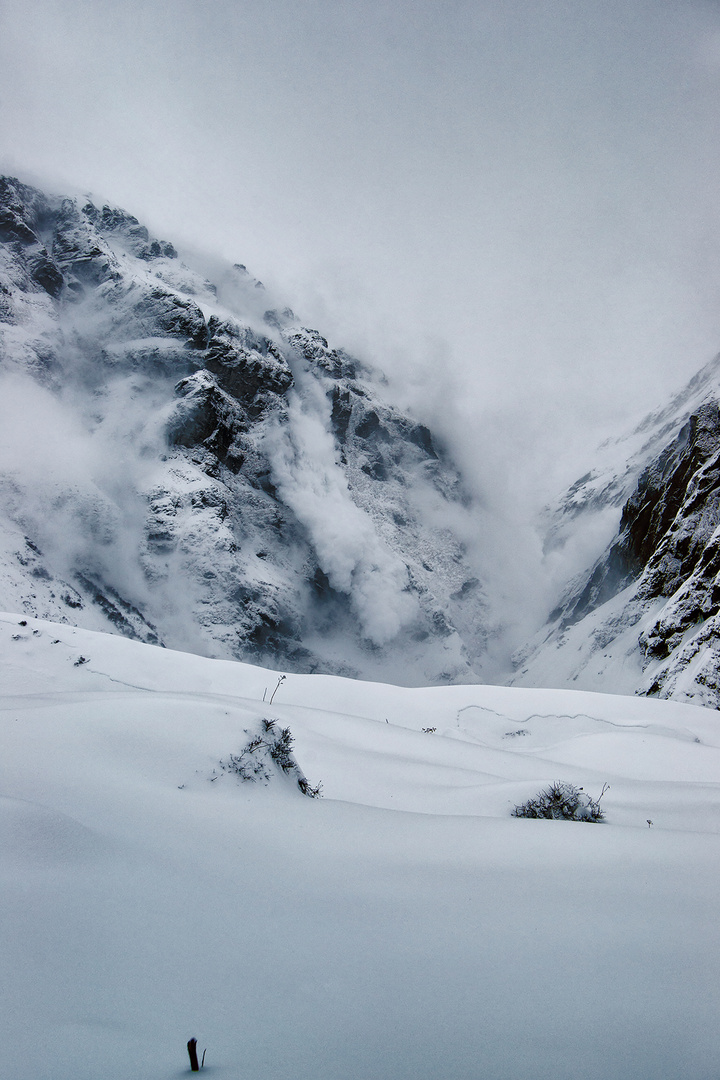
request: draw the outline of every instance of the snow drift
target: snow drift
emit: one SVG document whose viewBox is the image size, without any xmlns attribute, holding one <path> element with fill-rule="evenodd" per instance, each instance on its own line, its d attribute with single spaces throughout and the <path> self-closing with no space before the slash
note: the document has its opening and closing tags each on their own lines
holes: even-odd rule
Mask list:
<svg viewBox="0 0 720 1080">
<path fill-rule="evenodd" d="M 477 1080 L 569 1080 L 577 1076 L 623 1080 L 712 1080 L 717 1062 L 717 900 L 720 859 L 720 737 L 713 711 L 676 703 L 575 692 L 472 686 L 409 689 L 324 676 L 290 675 L 268 704 L 278 676 L 263 668 L 178 653 L 114 636 L 8 615 L 0 617 L 2 759 L 0 798 L 3 1075 L 73 1080 L 169 1080 L 188 1073 L 187 1040 L 196 1036 L 210 1075 L 365 1080 Z M 218 764 L 241 750 L 248 730 L 265 716 L 292 730 L 298 764 L 312 783 L 323 782 L 323 799 L 305 799 L 293 778 L 279 770 L 267 783 L 244 784 Z M 513 818 L 511 809 L 558 777 L 603 798 L 606 820 L 598 825 Z"/>
</svg>

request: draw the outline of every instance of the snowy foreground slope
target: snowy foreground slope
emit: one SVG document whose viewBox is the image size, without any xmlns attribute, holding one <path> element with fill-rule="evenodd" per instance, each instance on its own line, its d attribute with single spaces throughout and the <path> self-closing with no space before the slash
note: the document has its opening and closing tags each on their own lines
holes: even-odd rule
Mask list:
<svg viewBox="0 0 720 1080">
<path fill-rule="evenodd" d="M 207 1052 L 205 1072 L 219 1078 L 320 1078 L 324 1080 L 479 1080 L 718 1077 L 717 898 L 720 885 L 720 732 L 714 712 L 679 703 L 574 692 L 471 686 L 406 689 L 324 676 L 290 675 L 269 705 L 277 674 L 257 667 L 178 653 L 108 635 L 7 615 L 0 616 L 2 759 L 1 765 L 3 1077 L 43 1080 L 162 1080 L 187 1074 L 186 1041 L 193 1035 Z M 312 782 L 323 782 L 323 799 L 306 799 L 287 775 L 244 786 L 220 768 L 266 717 L 292 728 L 298 762 Z M 596 825 L 514 819 L 511 808 L 557 777 L 598 793 L 606 781 L 606 823 Z"/>
</svg>

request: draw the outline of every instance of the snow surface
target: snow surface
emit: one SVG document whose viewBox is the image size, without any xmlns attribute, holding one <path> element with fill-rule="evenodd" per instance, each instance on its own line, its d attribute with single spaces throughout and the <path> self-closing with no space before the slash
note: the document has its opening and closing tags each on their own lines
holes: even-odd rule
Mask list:
<svg viewBox="0 0 720 1080">
<path fill-rule="evenodd" d="M 260 668 L 164 650 L 112 636 L 8 614 L 0 616 L 2 756 L 0 794 L 3 1076 L 17 1080 L 156 1080 L 189 1074 L 185 1042 L 195 1035 L 210 1077 L 332 1080 L 499 1080 L 714 1079 L 718 1076 L 717 988 L 720 827 L 720 728 L 717 713 L 689 705 L 583 692 L 480 686 L 410 689 L 323 676 L 290 675 L 268 705 L 278 674 Z M 291 727 L 298 762 L 311 783 L 323 782 L 323 799 L 306 799 L 282 773 L 266 785 L 241 784 L 218 764 L 239 751 L 264 716 Z M 552 779 L 568 780 L 603 798 L 607 821 L 599 825 L 514 819 L 510 810 Z"/>
</svg>

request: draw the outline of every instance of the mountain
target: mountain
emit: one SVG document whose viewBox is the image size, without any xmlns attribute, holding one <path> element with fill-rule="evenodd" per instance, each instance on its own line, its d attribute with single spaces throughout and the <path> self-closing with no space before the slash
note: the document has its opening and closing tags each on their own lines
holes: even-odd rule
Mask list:
<svg viewBox="0 0 720 1080">
<path fill-rule="evenodd" d="M 502 613 L 490 610 L 488 584 L 464 548 L 475 522 L 470 497 L 447 451 L 427 428 L 394 406 L 382 373 L 337 348 L 272 298 L 242 264 L 214 265 L 209 277 L 125 211 L 84 198 L 52 197 L 9 177 L 0 184 L 0 608 L 219 658 L 244 659 L 287 671 L 332 673 L 411 684 L 480 681 L 495 673 L 488 650 L 502 629 Z M 512 683 L 664 696 L 720 707 L 720 357 L 628 434 L 600 446 L 593 467 L 545 512 L 542 522 L 546 566 L 578 568 L 542 629 L 516 655 Z"/>
<path fill-rule="evenodd" d="M 628 437 L 607 443 L 600 449 L 598 467 L 575 483 L 546 516 L 546 545 L 549 553 L 560 551 L 584 530 L 590 532 L 605 518 L 617 525 L 603 553 L 571 582 L 542 631 L 514 657 L 518 670 L 511 682 L 520 685 L 564 685 L 623 693 L 636 692 L 720 708 L 720 357 L 708 364 L 666 407 L 648 416 Z"/>
<path fill-rule="evenodd" d="M 0 608 L 218 657 L 252 659 L 284 670 L 332 672 L 413 682 L 475 680 L 481 676 L 489 622 L 482 584 L 467 559 L 462 541 L 468 498 L 453 462 L 427 429 L 386 401 L 383 377 L 299 322 L 291 310 L 272 303 L 262 285 L 240 264 L 220 268 L 213 282 L 181 260 L 172 244 L 154 237 L 130 213 L 86 199 L 50 196 L 7 176 L 0 180 L 0 402 L 2 454 L 0 469 Z"/>
</svg>

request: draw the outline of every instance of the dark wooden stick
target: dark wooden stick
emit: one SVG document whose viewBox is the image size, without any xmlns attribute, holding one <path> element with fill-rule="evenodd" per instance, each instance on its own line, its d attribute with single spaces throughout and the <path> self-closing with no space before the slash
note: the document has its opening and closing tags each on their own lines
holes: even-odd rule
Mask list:
<svg viewBox="0 0 720 1080">
<path fill-rule="evenodd" d="M 191 1071 L 195 1072 L 199 1071 L 196 1046 L 197 1042 L 196 1038 L 191 1038 L 187 1044 L 188 1053 L 190 1058 Z"/>
</svg>

